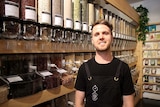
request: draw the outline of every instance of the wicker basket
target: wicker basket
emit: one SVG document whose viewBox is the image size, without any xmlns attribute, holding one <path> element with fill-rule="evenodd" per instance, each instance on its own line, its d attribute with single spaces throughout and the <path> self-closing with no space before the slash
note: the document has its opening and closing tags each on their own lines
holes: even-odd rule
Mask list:
<svg viewBox="0 0 160 107">
<path fill-rule="evenodd" d="M 13 82 L 9 82 L 10 89 L 9 90 L 9 98 L 13 98 L 22 97 L 34 94 L 42 90 L 43 90 L 42 81 L 42 77 L 35 73 L 30 72 L 32 73 L 28 73 L 17 75 L 20 77 L 21 77 L 22 80 L 21 81 Z"/>
<path fill-rule="evenodd" d="M 5 83 L 0 77 L 0 104 L 8 100 L 8 96 L 9 92 L 8 88 L 9 88 L 7 84 L 8 83 Z"/>
</svg>

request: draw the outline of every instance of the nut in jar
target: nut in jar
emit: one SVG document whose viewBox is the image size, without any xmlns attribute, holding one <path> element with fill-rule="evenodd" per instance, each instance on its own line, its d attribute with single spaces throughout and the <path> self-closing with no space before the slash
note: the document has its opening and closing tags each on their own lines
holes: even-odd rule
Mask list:
<svg viewBox="0 0 160 107">
<path fill-rule="evenodd" d="M 2 21 L 2 25 L 3 23 L 1 30 L 2 28 L 2 37 L 5 38 L 9 39 L 13 39 L 17 38 L 20 34 L 21 29 L 20 28 L 21 25 L 19 20 L 18 19 L 10 18 L 4 18 L 0 21 Z"/>
<path fill-rule="evenodd" d="M 27 40 L 31 40 L 36 39 L 36 38 L 38 35 L 38 24 L 37 24 L 33 22 L 27 21 L 23 21 L 23 38 Z"/>
<path fill-rule="evenodd" d="M 52 34 L 52 28 L 48 26 L 41 26 L 40 29 L 40 38 L 38 39 L 47 41 L 51 40 Z"/>
</svg>

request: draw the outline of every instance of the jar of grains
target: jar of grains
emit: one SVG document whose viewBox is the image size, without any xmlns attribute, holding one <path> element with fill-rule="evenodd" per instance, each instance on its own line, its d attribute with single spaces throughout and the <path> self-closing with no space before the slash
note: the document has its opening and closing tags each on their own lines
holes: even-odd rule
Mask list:
<svg viewBox="0 0 160 107">
<path fill-rule="evenodd" d="M 20 25 L 19 14 L 20 0 L 1 0 L 0 3 L 0 9 L 1 7 L 0 12 L 0 36 L 1 38 L 5 38 L 12 39 L 17 38 L 20 33 Z"/>
<path fill-rule="evenodd" d="M 31 40 L 36 38 L 38 34 L 38 30 L 37 17 L 36 5 L 37 1 L 35 0 L 21 0 L 20 16 L 20 18 L 21 18 L 23 22 L 22 21 L 23 31 L 23 39 Z"/>
</svg>

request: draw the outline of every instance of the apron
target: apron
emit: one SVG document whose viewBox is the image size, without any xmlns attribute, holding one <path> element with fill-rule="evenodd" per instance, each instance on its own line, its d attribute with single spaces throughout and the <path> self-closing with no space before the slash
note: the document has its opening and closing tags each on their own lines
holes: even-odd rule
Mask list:
<svg viewBox="0 0 160 107">
<path fill-rule="evenodd" d="M 120 61 L 119 65 L 116 72 L 115 76 L 91 76 L 90 73 L 89 68 L 87 63 L 85 63 L 85 67 L 88 79 L 87 83 L 86 96 L 86 102 L 85 107 L 122 107 L 122 98 L 120 84 L 119 78 L 120 72 L 121 63 L 123 63 Z"/>
</svg>

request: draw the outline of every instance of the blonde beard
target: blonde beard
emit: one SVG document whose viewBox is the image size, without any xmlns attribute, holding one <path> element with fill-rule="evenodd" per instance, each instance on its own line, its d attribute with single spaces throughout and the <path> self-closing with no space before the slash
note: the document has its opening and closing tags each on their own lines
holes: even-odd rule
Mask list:
<svg viewBox="0 0 160 107">
<path fill-rule="evenodd" d="M 109 46 L 107 46 L 107 47 L 103 49 L 96 48 L 94 49 L 98 52 L 106 52 L 110 51 L 111 47 Z"/>
</svg>

